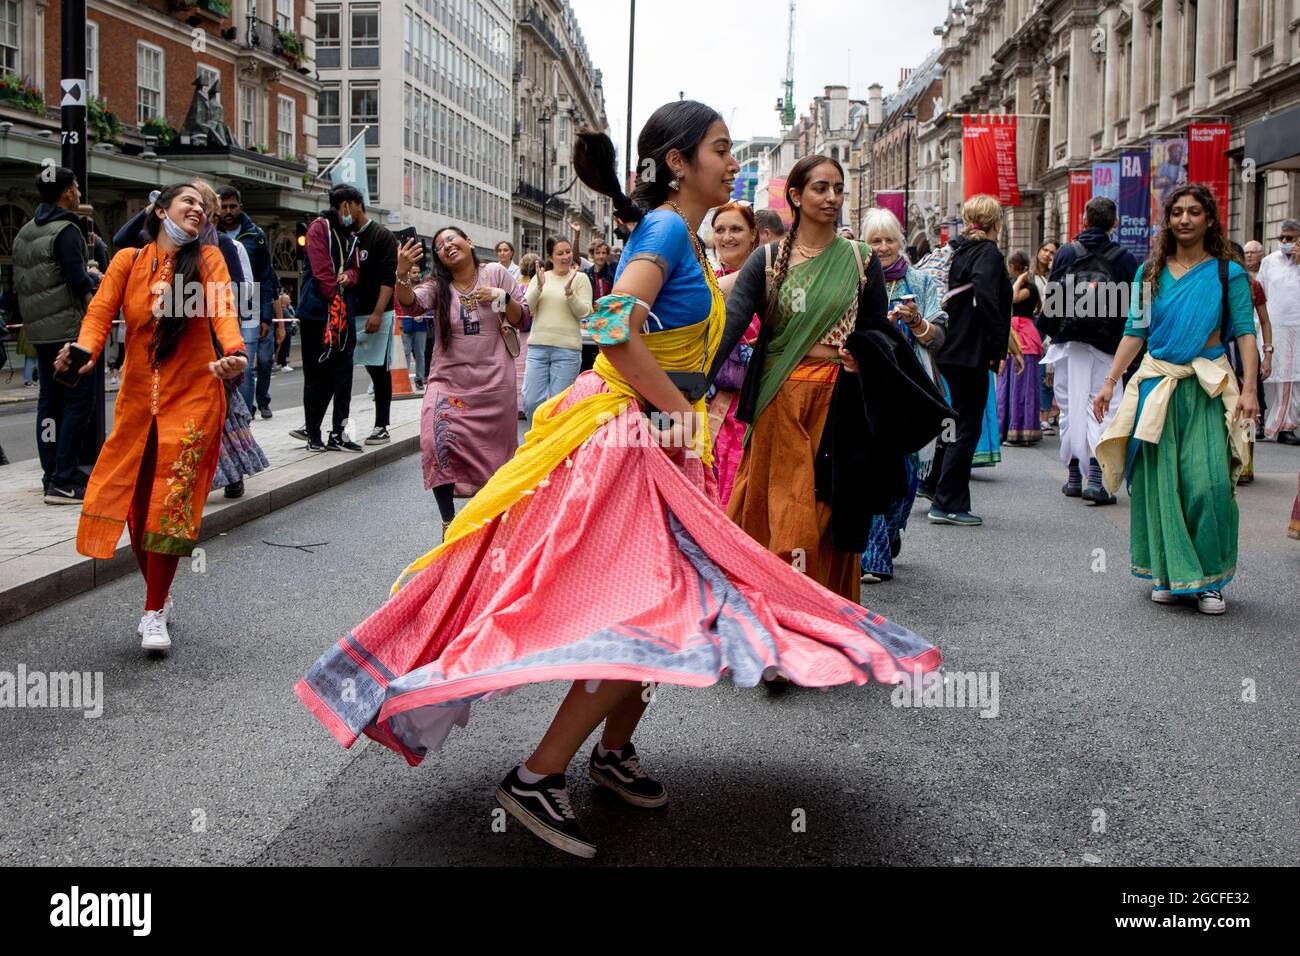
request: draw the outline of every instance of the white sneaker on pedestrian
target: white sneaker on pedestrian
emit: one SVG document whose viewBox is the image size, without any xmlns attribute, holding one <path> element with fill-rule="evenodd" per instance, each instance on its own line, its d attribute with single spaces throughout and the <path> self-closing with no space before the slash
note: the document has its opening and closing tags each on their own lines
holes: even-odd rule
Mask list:
<svg viewBox="0 0 1300 956">
<path fill-rule="evenodd" d="M 1151 592 L 1151 600 L 1155 603 L 1169 605 L 1180 603 L 1180 596 L 1175 594 L 1169 590 L 1161 590 L 1153 589 Z"/>
<path fill-rule="evenodd" d="M 1211 615 L 1218 615 L 1226 613 L 1226 603 L 1220 590 L 1208 590 L 1198 594 L 1197 608 L 1199 612 Z"/>
<path fill-rule="evenodd" d="M 148 651 L 157 651 L 166 650 L 171 647 L 171 641 L 163 611 L 146 611 L 138 627 L 138 633 L 142 638 L 141 648 Z"/>
<path fill-rule="evenodd" d="M 294 370 L 293 366 L 287 363 L 281 367 L 281 372 L 293 372 Z"/>
</svg>

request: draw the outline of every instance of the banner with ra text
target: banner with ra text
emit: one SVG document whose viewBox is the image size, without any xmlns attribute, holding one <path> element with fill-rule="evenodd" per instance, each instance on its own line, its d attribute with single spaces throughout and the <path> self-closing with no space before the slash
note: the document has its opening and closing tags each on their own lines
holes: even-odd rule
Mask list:
<svg viewBox="0 0 1300 956">
<path fill-rule="evenodd" d="M 1228 215 L 1228 189 L 1229 163 L 1227 153 L 1231 136 L 1231 125 L 1226 123 L 1203 124 L 1193 123 L 1188 126 L 1188 181 L 1207 185 L 1215 197 L 1221 222 L 1226 222 Z"/>
<path fill-rule="evenodd" d="M 1017 120 L 1015 115 L 963 115 L 962 161 L 963 165 L 963 195 L 965 200 L 979 194 L 988 194 L 996 197 L 1002 206 L 1017 206 L 1021 203 L 1018 185 L 1016 142 L 1017 134 Z"/>
<path fill-rule="evenodd" d="M 1069 223 L 1067 232 L 1069 240 L 1073 241 L 1084 228 L 1084 212 L 1086 204 L 1092 196 L 1093 174 L 1090 170 L 1073 170 L 1069 172 L 1068 203 Z"/>
<path fill-rule="evenodd" d="M 1119 162 L 1103 162 L 1093 164 L 1092 171 L 1092 197 L 1108 198 L 1118 204 L 1119 196 Z"/>
<path fill-rule="evenodd" d="M 1151 234 L 1150 221 L 1150 153 L 1146 150 L 1124 151 L 1120 156 L 1119 211 L 1117 242 L 1136 257 L 1140 263 L 1149 255 Z"/>
</svg>

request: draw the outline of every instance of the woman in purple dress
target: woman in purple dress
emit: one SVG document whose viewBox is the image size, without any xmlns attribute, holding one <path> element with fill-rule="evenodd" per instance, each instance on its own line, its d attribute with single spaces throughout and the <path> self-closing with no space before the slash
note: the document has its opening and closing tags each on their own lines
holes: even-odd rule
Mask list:
<svg viewBox="0 0 1300 956">
<path fill-rule="evenodd" d="M 454 516 L 454 497 L 471 498 L 514 453 L 518 445 L 515 355 L 508 349 L 507 340 L 517 342 L 517 328 L 525 322 L 524 288 L 499 263 L 481 264 L 464 232 L 449 226 L 433 235 L 434 260 L 431 278 L 418 285 L 399 279 L 395 292 L 401 305 L 432 313 L 430 331 L 436 338 L 424 395 L 421 417 L 421 448 L 425 486 L 434 492 L 445 530 Z M 399 247 L 397 274 L 406 277 L 424 254 L 419 241 L 411 240 Z"/>
</svg>

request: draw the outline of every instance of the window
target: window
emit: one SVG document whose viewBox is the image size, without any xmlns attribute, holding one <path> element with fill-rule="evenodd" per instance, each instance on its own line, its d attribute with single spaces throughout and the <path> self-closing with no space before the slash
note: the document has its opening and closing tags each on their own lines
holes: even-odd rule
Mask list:
<svg viewBox="0 0 1300 956">
<path fill-rule="evenodd" d="M 92 21 L 87 21 L 86 79 L 88 96 L 95 97 L 99 95 L 98 79 L 99 75 L 99 33 L 98 24 Z"/>
<path fill-rule="evenodd" d="M 350 88 L 351 102 L 351 125 L 350 136 L 355 137 L 367 127 L 365 138 L 366 145 L 377 145 L 379 141 L 378 119 L 379 115 L 379 90 L 376 85 L 362 86 L 354 83 Z"/>
<path fill-rule="evenodd" d="M 137 46 L 137 126 L 151 119 L 163 116 L 164 106 L 164 55 L 162 49 L 140 41 Z"/>
<path fill-rule="evenodd" d="M 241 86 L 239 96 L 241 137 L 244 148 L 260 144 L 260 131 L 257 121 L 257 107 L 258 101 L 257 88 L 250 86 Z"/>
<path fill-rule="evenodd" d="M 340 67 L 340 14 L 338 8 L 319 8 L 316 15 L 316 66 L 321 69 L 333 69 Z"/>
<path fill-rule="evenodd" d="M 1197 32 L 1198 10 L 1197 0 L 1186 0 L 1184 9 L 1183 26 L 1184 30 L 1183 83 L 1188 84 L 1195 82 L 1197 61 Z"/>
<path fill-rule="evenodd" d="M 17 0 L 0 0 L 0 74 L 16 74 L 20 72 L 19 7 Z"/>
<path fill-rule="evenodd" d="M 412 18 L 411 11 L 408 9 L 404 11 L 403 20 L 403 57 L 404 71 L 409 75 L 413 75 L 412 56 L 412 41 L 411 37 L 412 29 Z"/>
<path fill-rule="evenodd" d="M 341 146 L 340 127 L 341 123 L 340 108 L 340 92 L 338 86 L 324 87 L 318 92 L 317 124 L 317 138 L 319 146 Z"/>
<path fill-rule="evenodd" d="M 379 67 L 379 8 L 354 7 L 350 9 L 351 23 L 351 65 L 353 67 Z"/>
<path fill-rule="evenodd" d="M 377 204 L 379 197 L 379 160 L 376 158 L 367 158 L 366 163 L 367 189 L 370 195 L 370 204 Z"/>
<path fill-rule="evenodd" d="M 295 133 L 296 103 L 293 98 L 281 95 L 278 99 L 277 122 L 277 152 L 280 157 L 286 159 L 292 156 L 296 159 L 296 138 Z"/>
<path fill-rule="evenodd" d="M 275 26 L 277 30 L 289 32 L 296 32 L 294 28 L 294 0 L 276 0 L 275 11 Z"/>
<path fill-rule="evenodd" d="M 197 69 L 197 75 L 204 87 L 211 95 L 215 86 L 216 96 L 215 101 L 220 103 L 220 72 L 215 68 L 202 64 L 198 64 Z"/>
</svg>

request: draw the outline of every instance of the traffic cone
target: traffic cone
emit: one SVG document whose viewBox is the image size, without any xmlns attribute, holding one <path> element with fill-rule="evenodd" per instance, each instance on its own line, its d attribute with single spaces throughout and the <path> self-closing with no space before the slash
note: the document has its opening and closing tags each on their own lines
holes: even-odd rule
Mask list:
<svg viewBox="0 0 1300 956">
<path fill-rule="evenodd" d="M 401 316 L 396 314 L 394 318 L 390 370 L 393 396 L 394 400 L 411 399 L 421 397 L 411 386 L 406 363 L 405 351 L 401 338 Z"/>
</svg>

